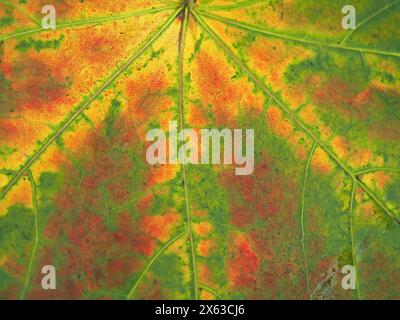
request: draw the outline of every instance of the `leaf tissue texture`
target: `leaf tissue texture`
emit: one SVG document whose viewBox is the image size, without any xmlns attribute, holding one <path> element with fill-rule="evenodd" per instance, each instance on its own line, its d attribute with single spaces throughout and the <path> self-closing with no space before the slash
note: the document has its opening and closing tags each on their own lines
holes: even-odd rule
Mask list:
<svg viewBox="0 0 400 320">
<path fill-rule="evenodd" d="M 400 299 L 400 0 L 319 0 L 198 0 L 54 1 L 56 29 L 42 29 L 42 7 L 52 1 L 30 0 L 0 0 L 0 299 Z M 250 175 L 235 175 L 235 165 L 178 164 L 150 165 L 146 159 L 146 132 L 157 127 L 167 132 L 170 121 L 176 121 L 180 128 L 254 129 L 254 172 Z M 350 3 L 356 10 L 356 29 L 342 29 L 342 8 Z M 56 269 L 56 290 L 44 290 L 42 268 L 48 264 Z M 343 288 L 344 267 L 355 269 L 355 288 Z"/>
</svg>

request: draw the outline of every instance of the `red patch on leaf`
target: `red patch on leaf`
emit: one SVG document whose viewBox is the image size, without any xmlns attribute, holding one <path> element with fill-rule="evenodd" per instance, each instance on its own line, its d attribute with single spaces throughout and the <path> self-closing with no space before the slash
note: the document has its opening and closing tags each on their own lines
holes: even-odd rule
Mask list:
<svg viewBox="0 0 400 320">
<path fill-rule="evenodd" d="M 235 240 L 234 257 L 228 264 L 228 276 L 230 281 L 234 286 L 239 288 L 244 287 L 250 288 L 256 280 L 256 277 L 260 261 L 247 239 L 243 237 L 239 237 Z"/>
</svg>

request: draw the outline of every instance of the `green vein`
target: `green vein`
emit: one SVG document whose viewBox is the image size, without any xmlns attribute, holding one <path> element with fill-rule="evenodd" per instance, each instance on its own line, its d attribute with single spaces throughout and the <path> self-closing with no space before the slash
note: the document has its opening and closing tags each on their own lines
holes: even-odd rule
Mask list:
<svg viewBox="0 0 400 320">
<path fill-rule="evenodd" d="M 20 299 L 24 299 L 31 277 L 33 264 L 35 259 L 38 245 L 39 241 L 39 233 L 38 218 L 38 214 L 37 195 L 36 186 L 31 170 L 28 170 L 28 175 L 30 182 L 32 190 L 32 200 L 34 212 L 34 232 L 35 236 L 32 249 L 26 274 L 23 288 L 20 295 Z"/>
<path fill-rule="evenodd" d="M 230 231 L 243 234 L 244 233 L 246 232 L 240 229 L 229 225 L 224 223 L 220 222 L 214 220 L 214 221 L 211 222 L 217 225 L 219 225 L 225 228 Z"/>
<path fill-rule="evenodd" d="M 153 34 L 137 51 L 135 54 L 128 59 L 125 63 L 115 70 L 111 76 L 79 107 L 77 111 L 73 112 L 65 121 L 61 128 L 55 132 L 39 150 L 31 157 L 27 161 L 17 173 L 15 176 L 0 193 L 0 199 L 4 198 L 10 189 L 11 189 L 24 173 L 37 159 L 57 138 L 61 136 L 64 131 L 84 112 L 94 100 L 116 80 L 145 50 L 166 30 L 182 9 L 183 8 L 179 8 L 162 24 L 158 31 Z"/>
<path fill-rule="evenodd" d="M 126 297 L 126 300 L 130 300 L 135 292 L 138 286 L 141 282 L 146 274 L 154 263 L 165 250 L 167 249 L 180 238 L 185 234 L 188 232 L 184 231 L 183 231 L 172 238 L 163 245 L 149 261 L 146 265 L 142 272 L 137 279 Z"/>
<path fill-rule="evenodd" d="M 238 3 L 228 5 L 208 6 L 206 5 L 201 7 L 202 9 L 207 10 L 228 10 L 237 9 L 254 5 L 258 4 L 263 3 L 266 1 L 264 0 L 249 0 Z"/>
<path fill-rule="evenodd" d="M 337 156 L 321 141 L 318 138 L 295 114 L 268 89 L 234 54 L 215 32 L 208 26 L 196 12 L 192 10 L 192 12 L 196 19 L 207 32 L 220 48 L 224 51 L 227 56 L 235 62 L 263 92 L 274 100 L 285 113 L 308 135 L 312 138 L 317 145 L 327 153 L 334 162 L 352 178 L 355 179 L 355 176 L 349 168 L 341 162 Z M 374 193 L 361 181 L 358 182 L 360 186 L 378 205 L 387 215 L 400 224 L 400 221 Z"/>
<path fill-rule="evenodd" d="M 312 147 L 306 164 L 304 176 L 302 193 L 301 206 L 301 219 L 300 217 L 301 225 L 301 238 L 302 250 L 305 268 L 306 274 L 307 292 L 310 292 L 310 284 L 308 266 L 306 253 L 305 242 L 305 228 L 304 224 L 305 212 L 305 199 L 306 187 L 308 175 L 309 168 L 312 160 L 312 158 L 316 149 L 317 145 L 315 142 Z"/>
<path fill-rule="evenodd" d="M 79 26 L 83 25 L 98 24 L 121 20 L 132 17 L 155 13 L 176 9 L 176 6 L 168 6 L 160 8 L 155 8 L 142 10 L 129 13 L 125 13 L 117 15 L 108 16 L 90 19 L 86 19 L 73 21 L 69 22 L 62 22 L 57 24 L 57 29 Z M 54 32 L 54 30 L 48 30 L 40 27 L 32 29 L 25 30 L 13 33 L 0 37 L 0 41 L 3 41 L 9 39 L 32 34 L 44 31 L 47 32 Z"/>
<path fill-rule="evenodd" d="M 355 193 L 357 182 L 354 178 L 353 183 L 351 195 L 351 199 L 349 213 L 350 230 L 351 236 L 352 255 L 353 261 L 353 265 L 355 269 L 356 275 L 356 283 L 358 299 L 361 300 L 361 296 L 359 282 L 357 266 L 356 261 L 355 242 L 354 242 L 353 221 L 353 212 L 355 196 Z"/>
<path fill-rule="evenodd" d="M 278 38 L 295 42 L 302 43 L 308 45 L 314 45 L 320 47 L 325 47 L 342 50 L 357 52 L 361 51 L 367 53 L 390 56 L 400 57 L 400 52 L 392 52 L 375 49 L 348 46 L 344 46 L 336 44 L 331 44 L 313 40 L 310 40 L 302 38 L 298 38 L 294 36 L 286 35 L 279 33 L 271 31 L 261 29 L 257 27 L 249 25 L 226 18 L 212 14 L 203 11 L 199 11 L 199 14 L 206 17 L 232 26 L 238 28 L 245 30 L 255 32 L 264 35 Z"/>
<path fill-rule="evenodd" d="M 184 127 L 184 101 L 183 97 L 184 87 L 184 69 L 184 58 L 185 40 L 187 28 L 188 20 L 188 14 L 189 10 L 188 6 L 185 6 L 184 16 L 181 27 L 179 38 L 179 108 L 180 126 L 182 131 Z M 189 237 L 191 257 L 191 262 L 193 279 L 193 283 L 194 299 L 197 300 L 198 298 L 197 267 L 196 264 L 196 257 L 194 239 L 191 224 L 192 217 L 191 217 L 189 201 L 188 190 L 188 185 L 186 169 L 186 165 L 182 164 L 182 170 L 184 183 L 186 219 L 186 226 L 188 231 Z"/>
<path fill-rule="evenodd" d="M 395 221 L 400 224 L 400 219 L 393 214 L 379 198 L 373 193 L 365 183 L 360 180 L 357 180 L 359 185 L 369 196 L 369 197 L 373 199 L 376 203 L 380 207 Z M 352 178 L 356 179 L 356 176 L 354 175 L 353 174 Z"/>
<path fill-rule="evenodd" d="M 368 79 L 368 66 L 366 61 L 365 56 L 363 51 L 360 51 L 360 53 L 362 60 L 365 71 L 366 79 Z"/>
<path fill-rule="evenodd" d="M 370 173 L 379 172 L 381 171 L 386 172 L 400 173 L 400 169 L 391 168 L 387 167 L 382 167 L 378 168 L 371 168 L 359 171 L 356 173 L 355 174 L 356 176 Z"/>
<path fill-rule="evenodd" d="M 80 190 L 82 185 L 83 181 L 84 178 L 86 173 L 84 168 L 83 170 L 82 168 L 81 173 L 78 185 L 78 190 Z"/>
<path fill-rule="evenodd" d="M 0 174 L 6 175 L 10 176 L 15 174 L 15 172 L 11 170 L 1 169 L 0 170 Z"/>
<path fill-rule="evenodd" d="M 266 113 L 269 107 L 271 102 L 272 102 L 272 100 L 270 97 L 269 100 L 268 99 L 267 103 L 264 108 L 261 119 L 260 130 L 260 137 L 262 143 L 263 141 L 263 127 L 265 119 Z"/>
<path fill-rule="evenodd" d="M 400 3 L 400 0 L 397 0 L 388 5 L 388 4 L 384 7 L 377 11 L 376 12 L 365 19 L 356 26 L 356 29 L 351 30 L 343 39 L 340 43 L 340 45 L 344 44 L 349 37 L 357 31 L 358 31 L 360 27 L 364 25 L 379 15 L 383 12 L 399 3 Z"/>
<path fill-rule="evenodd" d="M 208 286 L 203 284 L 199 284 L 199 288 L 201 288 L 211 293 L 219 300 L 223 300 L 222 295 L 221 295 L 214 289 Z"/>
<path fill-rule="evenodd" d="M 101 183 L 99 187 L 100 193 L 101 193 L 104 200 L 103 201 L 104 211 L 103 216 L 104 214 L 104 220 L 106 220 L 106 224 L 109 231 L 111 229 L 111 225 L 109 205 L 109 196 L 106 191 L 106 188 L 105 183 Z M 81 187 L 81 181 L 78 186 L 79 190 Z"/>
<path fill-rule="evenodd" d="M 194 217 L 196 218 L 192 218 L 192 221 L 201 222 L 206 222 L 212 224 L 218 225 L 223 227 L 230 231 L 237 233 L 242 233 L 240 234 L 246 233 L 246 230 L 242 230 L 233 226 L 220 222 L 215 220 L 204 218 Z"/>
</svg>

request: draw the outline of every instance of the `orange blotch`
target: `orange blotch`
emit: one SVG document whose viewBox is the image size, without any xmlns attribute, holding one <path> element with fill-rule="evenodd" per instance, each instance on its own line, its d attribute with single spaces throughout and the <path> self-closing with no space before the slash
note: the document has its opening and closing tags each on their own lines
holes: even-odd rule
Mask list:
<svg viewBox="0 0 400 320">
<path fill-rule="evenodd" d="M 202 283 L 213 286 L 212 273 L 210 268 L 206 263 L 200 262 L 198 265 L 198 269 L 199 279 L 200 279 Z"/>
<path fill-rule="evenodd" d="M 17 262 L 13 257 L 9 257 L 5 262 L 4 268 L 10 273 L 16 277 L 21 278 L 19 277 L 23 277 L 26 271 L 26 266 Z"/>
<path fill-rule="evenodd" d="M 243 236 L 238 236 L 234 241 L 234 258 L 228 262 L 228 278 L 230 283 L 235 287 L 239 287 L 250 288 L 256 280 L 257 272 L 259 267 L 260 261 L 247 239 Z"/>
<path fill-rule="evenodd" d="M 298 131 L 292 135 L 287 139 L 294 148 L 297 156 L 300 160 L 305 160 L 308 158 L 310 147 L 308 144 L 304 144 L 304 141 L 307 141 L 308 137 L 302 132 Z"/>
<path fill-rule="evenodd" d="M 153 193 L 152 193 L 147 194 L 147 195 L 140 199 L 137 205 L 138 210 L 142 212 L 144 211 L 147 212 L 149 211 L 151 206 L 153 202 L 154 197 Z"/>
<path fill-rule="evenodd" d="M 232 223 L 238 227 L 241 228 L 247 227 L 253 223 L 255 218 L 251 211 L 248 210 L 248 207 L 244 206 L 234 206 L 231 208 L 232 214 Z"/>
<path fill-rule="evenodd" d="M 252 63 L 260 72 L 268 72 L 269 79 L 273 82 L 274 85 L 280 87 L 283 74 L 283 70 L 284 66 L 288 63 L 287 58 L 288 51 L 285 44 L 280 41 L 276 41 L 272 40 L 271 42 L 264 40 L 259 40 L 253 44 L 253 45 L 250 49 L 250 55 Z"/>
<path fill-rule="evenodd" d="M 391 182 L 391 174 L 390 174 L 386 172 L 376 172 L 374 173 L 365 175 L 364 179 L 363 180 L 367 185 L 371 185 L 376 184 L 377 187 L 382 190 L 387 186 L 387 184 Z"/>
<path fill-rule="evenodd" d="M 189 104 L 188 108 L 189 110 L 188 115 L 188 119 L 191 126 L 201 128 L 206 126 L 208 122 L 207 123 L 206 113 L 204 109 L 199 106 L 197 106 L 193 104 Z"/>
<path fill-rule="evenodd" d="M 377 184 L 377 185 L 380 189 L 384 189 L 391 181 L 391 175 L 387 173 L 383 172 L 377 172 L 375 175 L 375 180 Z"/>
<path fill-rule="evenodd" d="M 361 167 L 368 166 L 371 162 L 373 159 L 373 154 L 370 150 L 364 149 L 357 149 L 350 157 L 349 161 L 353 166 L 357 167 Z"/>
<path fill-rule="evenodd" d="M 317 123 L 318 120 L 315 113 L 314 108 L 312 105 L 307 105 L 309 106 L 305 106 L 300 112 L 301 117 L 304 121 L 305 123 L 309 124 L 313 124 Z"/>
<path fill-rule="evenodd" d="M 6 137 L 10 137 L 10 138 L 14 137 L 15 139 L 15 135 L 19 130 L 17 129 L 19 129 L 15 121 L 6 119 L 0 119 L 0 137 L 4 137 L 4 142 L 6 139 Z"/>
<path fill-rule="evenodd" d="M 205 257 L 209 256 L 215 247 L 215 243 L 213 240 L 209 239 L 202 239 L 204 240 L 200 240 L 198 244 L 198 251 L 199 255 Z"/>
<path fill-rule="evenodd" d="M 313 156 L 311 163 L 312 168 L 318 171 L 323 174 L 327 175 L 331 173 L 333 169 L 333 165 L 328 155 L 322 149 L 318 148 L 317 148 Z"/>
<path fill-rule="evenodd" d="M 17 170 L 22 162 L 26 161 L 27 154 L 36 151 L 36 147 L 35 144 L 38 140 L 46 138 L 47 129 L 33 121 L 32 122 L 16 118 L 17 119 L 0 119 L 0 145 L 6 142 L 9 147 L 19 149 L 15 152 L 7 156 L 7 158 L 0 157 L 0 166 L 2 166 L 3 162 L 7 162 L 3 166 L 13 170 Z"/>
<path fill-rule="evenodd" d="M 235 72 L 227 63 L 225 58 L 216 54 L 211 54 L 203 50 L 196 56 L 196 62 L 195 79 L 201 100 L 206 106 L 211 104 L 216 126 L 224 125 L 230 127 L 235 127 L 237 114 L 238 116 L 239 107 L 243 108 L 248 112 L 260 113 L 262 109 L 262 99 L 254 97 L 253 89 L 247 81 L 243 79 L 238 80 L 234 79 Z M 221 65 L 225 66 L 222 69 Z"/>
<path fill-rule="evenodd" d="M 267 114 L 267 123 L 271 129 L 273 129 L 274 132 L 280 136 L 288 138 L 292 133 L 293 131 L 293 126 L 288 119 L 283 119 L 281 110 L 276 107 L 272 106 L 268 109 Z"/>
<path fill-rule="evenodd" d="M 0 65 L 1 67 L 2 72 L 5 77 L 9 77 L 12 73 L 12 67 L 10 63 L 7 63 L 5 62 Z"/>
<path fill-rule="evenodd" d="M 352 105 L 355 106 L 359 106 L 364 104 L 370 101 L 372 97 L 373 92 L 371 88 L 366 88 L 354 96 L 351 102 Z"/>
<path fill-rule="evenodd" d="M 180 217 L 179 213 L 167 213 L 163 215 L 151 216 L 147 216 L 142 218 L 139 223 L 140 229 L 147 233 L 153 237 L 159 239 L 157 240 L 165 241 L 169 239 L 171 231 L 176 225 L 177 221 L 179 221 Z"/>
<path fill-rule="evenodd" d="M 296 109 L 305 102 L 307 88 L 306 84 L 301 83 L 303 84 L 298 84 L 289 86 L 283 93 L 283 97 L 284 96 L 287 103 L 292 109 Z"/>
<path fill-rule="evenodd" d="M 267 112 L 267 116 L 268 124 L 272 127 L 274 127 L 281 121 L 282 117 L 282 113 L 280 109 L 274 106 L 270 106 L 270 107 Z"/>
<path fill-rule="evenodd" d="M 287 90 L 287 94 L 292 97 L 301 101 L 305 97 L 300 93 L 285 89 L 286 85 L 284 78 L 285 71 L 293 61 L 295 57 L 297 61 L 301 61 L 311 56 L 310 52 L 300 47 L 290 46 L 281 40 L 272 39 L 266 40 L 261 38 L 256 40 L 249 49 L 250 65 L 251 68 L 265 76 L 272 87 L 273 90 Z"/>
<path fill-rule="evenodd" d="M 70 100 L 67 95 L 67 84 L 65 81 L 57 79 L 54 74 L 51 66 L 45 64 L 42 60 L 28 55 L 26 59 L 17 62 L 10 73 L 10 79 L 18 79 L 18 81 L 11 81 L 11 87 L 14 93 L 19 93 L 15 96 L 16 108 L 21 111 L 32 110 L 44 112 L 52 112 L 57 111 L 57 106 L 67 104 Z"/>
<path fill-rule="evenodd" d="M 327 84 L 321 84 L 321 86 L 315 89 L 314 94 L 314 98 L 319 104 L 326 105 L 332 105 L 338 107 L 345 103 L 349 103 L 353 96 L 351 88 L 345 83 L 338 79 L 330 79 Z"/>
<path fill-rule="evenodd" d="M 279 122 L 276 128 L 276 130 L 277 134 L 283 137 L 287 137 L 291 135 L 293 130 L 293 127 L 289 120 L 285 119 L 284 121 Z"/>
<path fill-rule="evenodd" d="M 333 139 L 332 140 L 331 145 L 338 156 L 340 158 L 346 158 L 348 154 L 349 147 L 347 142 L 344 137 L 338 136 Z"/>
<path fill-rule="evenodd" d="M 200 292 L 200 299 L 203 300 L 214 300 L 216 297 L 210 292 L 206 290 L 202 289 Z"/>
<path fill-rule="evenodd" d="M 27 177 L 24 177 L 19 183 L 10 190 L 6 197 L 0 201 L 0 217 L 8 212 L 8 208 L 16 204 L 20 204 L 28 208 L 32 208 L 32 192 L 30 184 Z"/>
<path fill-rule="evenodd" d="M 205 236 L 209 234 L 212 230 L 212 226 L 210 223 L 206 222 L 201 222 L 199 223 L 194 223 L 193 226 L 193 230 L 200 236 Z"/>
<path fill-rule="evenodd" d="M 193 210 L 192 215 L 195 217 L 202 218 L 206 218 L 208 216 L 208 212 L 205 210 Z"/>
<path fill-rule="evenodd" d="M 365 203 L 361 204 L 357 210 L 357 214 L 362 217 L 364 221 L 372 221 L 375 217 L 376 219 L 375 207 L 373 203 L 369 202 L 367 203 Z"/>
<path fill-rule="evenodd" d="M 165 91 L 168 87 L 168 82 L 165 73 L 161 70 L 157 70 L 156 72 L 150 73 L 142 74 L 136 79 L 129 81 L 126 88 L 128 99 L 128 109 L 129 114 L 133 114 L 138 122 L 148 121 L 150 116 L 156 116 L 173 105 L 173 101 L 169 97 L 165 95 Z"/>
<path fill-rule="evenodd" d="M 175 177 L 177 173 L 180 169 L 180 165 L 160 165 L 158 166 L 152 166 L 149 173 L 148 178 L 148 184 L 150 187 L 159 184 L 167 182 L 171 180 Z"/>
<path fill-rule="evenodd" d="M 338 79 L 334 78 L 329 80 L 326 82 L 320 82 L 312 88 L 315 88 L 313 96 L 317 104 L 322 108 L 329 112 L 334 108 L 340 112 L 343 117 L 350 118 L 354 118 L 362 120 L 367 119 L 369 115 L 368 110 L 370 105 L 376 108 L 380 108 L 380 105 L 378 101 L 374 100 L 374 91 L 370 88 L 366 88 L 358 92 L 352 83 L 346 83 Z"/>
<path fill-rule="evenodd" d="M 80 52 L 87 60 L 96 62 L 96 65 L 102 66 L 103 65 L 109 65 L 111 61 L 116 61 L 117 57 L 119 57 L 121 52 L 119 41 L 109 32 L 108 32 L 106 28 L 102 28 L 101 32 L 96 28 L 87 28 L 85 31 L 85 36 L 81 37 L 79 43 L 79 48 Z"/>
</svg>

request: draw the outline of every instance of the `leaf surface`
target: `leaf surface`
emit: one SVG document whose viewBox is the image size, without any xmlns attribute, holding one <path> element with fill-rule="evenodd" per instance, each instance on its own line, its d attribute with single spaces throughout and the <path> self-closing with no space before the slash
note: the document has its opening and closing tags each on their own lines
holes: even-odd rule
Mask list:
<svg viewBox="0 0 400 320">
<path fill-rule="evenodd" d="M 44 1 L 0 1 L 0 298 L 123 299 L 396 299 L 400 290 L 400 146 L 400 41 L 399 33 L 400 1 L 353 1 L 357 11 L 357 30 L 343 30 L 341 25 L 343 1 L 262 1 L 204 0 L 189 4 L 173 1 L 83 1 L 78 4 L 67 1 L 57 4 L 57 30 L 42 30 L 40 10 Z M 169 121 L 177 121 L 180 128 L 255 129 L 255 167 L 252 176 L 237 176 L 233 165 L 149 165 L 146 160 L 146 133 L 155 127 L 168 131 Z M 57 290 L 42 290 L 42 266 L 54 265 L 57 271 Z M 343 266 L 355 265 L 357 290 L 342 289 Z"/>
</svg>

